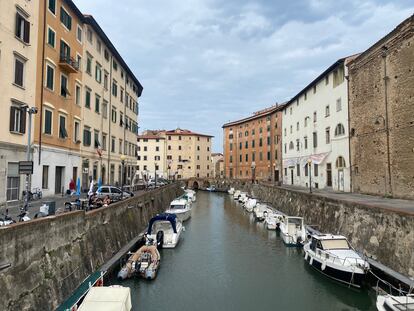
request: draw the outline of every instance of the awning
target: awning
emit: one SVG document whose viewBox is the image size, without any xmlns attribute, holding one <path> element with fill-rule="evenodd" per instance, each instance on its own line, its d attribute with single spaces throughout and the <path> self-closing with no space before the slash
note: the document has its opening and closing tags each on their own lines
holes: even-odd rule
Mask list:
<svg viewBox="0 0 414 311">
<path fill-rule="evenodd" d="M 326 152 L 326 153 L 315 154 L 307 156 L 308 157 L 303 157 L 301 158 L 301 162 L 302 166 L 306 166 L 309 159 L 311 159 L 313 164 L 320 164 L 325 160 L 329 153 L 330 152 Z"/>
</svg>

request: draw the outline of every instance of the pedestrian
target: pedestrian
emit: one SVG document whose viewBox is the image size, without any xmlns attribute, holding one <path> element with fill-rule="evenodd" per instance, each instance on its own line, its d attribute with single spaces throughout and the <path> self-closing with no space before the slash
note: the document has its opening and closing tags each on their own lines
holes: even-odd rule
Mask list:
<svg viewBox="0 0 414 311">
<path fill-rule="evenodd" d="M 72 178 L 69 183 L 69 188 L 71 196 L 75 191 L 75 183 L 73 178 Z"/>
</svg>

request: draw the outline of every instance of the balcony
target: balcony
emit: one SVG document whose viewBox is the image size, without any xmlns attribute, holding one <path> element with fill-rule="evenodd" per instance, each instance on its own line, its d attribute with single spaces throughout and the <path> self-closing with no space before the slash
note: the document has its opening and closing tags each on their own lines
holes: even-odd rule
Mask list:
<svg viewBox="0 0 414 311">
<path fill-rule="evenodd" d="M 77 73 L 79 70 L 79 63 L 74 59 L 68 55 L 61 54 L 60 56 L 59 65 L 63 70 L 69 73 Z"/>
</svg>

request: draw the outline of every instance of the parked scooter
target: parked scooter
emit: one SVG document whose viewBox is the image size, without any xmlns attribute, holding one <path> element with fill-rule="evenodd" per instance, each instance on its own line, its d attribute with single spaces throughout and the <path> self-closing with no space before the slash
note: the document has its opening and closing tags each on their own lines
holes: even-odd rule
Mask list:
<svg viewBox="0 0 414 311">
<path fill-rule="evenodd" d="M 6 214 L 2 213 L 0 219 L 0 226 L 5 226 L 15 223 L 16 221 L 11 218 L 8 214 L 8 209 L 6 209 Z"/>
<path fill-rule="evenodd" d="M 29 195 L 28 197 L 29 201 L 34 200 L 38 200 L 42 198 L 42 192 L 39 188 L 35 188 L 33 191 L 29 191 Z M 24 189 L 22 193 L 23 195 L 24 198 L 26 196 L 26 192 Z"/>
<path fill-rule="evenodd" d="M 20 213 L 17 217 L 19 218 L 19 222 L 24 222 L 29 221 L 31 220 L 29 216 L 27 215 L 29 214 L 28 211 L 27 211 L 23 208 L 20 209 Z"/>
</svg>

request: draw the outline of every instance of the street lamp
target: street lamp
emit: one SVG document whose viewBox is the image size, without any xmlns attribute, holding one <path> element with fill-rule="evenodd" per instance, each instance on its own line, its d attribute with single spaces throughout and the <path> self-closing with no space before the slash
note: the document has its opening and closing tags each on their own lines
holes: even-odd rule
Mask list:
<svg viewBox="0 0 414 311">
<path fill-rule="evenodd" d="M 121 200 L 123 199 L 124 189 L 124 171 L 125 159 L 126 159 L 125 155 L 122 154 L 120 158 L 121 160 L 122 167 L 121 172 L 121 189 L 122 193 L 121 196 Z"/>
<path fill-rule="evenodd" d="M 310 158 L 307 160 L 309 175 L 309 192 L 312 193 L 311 178 L 311 170 L 312 172 L 311 168 L 312 160 Z"/>
<path fill-rule="evenodd" d="M 156 189 L 157 187 L 157 162 L 154 162 L 155 170 L 154 176 L 155 180 L 155 185 L 154 185 Z"/>
<path fill-rule="evenodd" d="M 38 110 L 36 107 L 30 107 L 30 109 L 27 105 L 22 107 L 22 111 L 23 109 L 27 111 L 29 120 L 28 125 L 28 140 L 26 154 L 26 160 L 29 161 L 31 160 L 31 135 L 32 119 L 32 115 L 37 114 Z M 29 195 L 29 174 L 26 174 L 26 182 L 25 187 L 26 185 L 26 191 L 24 207 L 25 211 L 27 211 L 28 207 Z"/>
<path fill-rule="evenodd" d="M 254 161 L 253 161 L 251 165 L 252 173 L 252 185 L 255 181 L 255 171 L 256 165 Z"/>
</svg>

